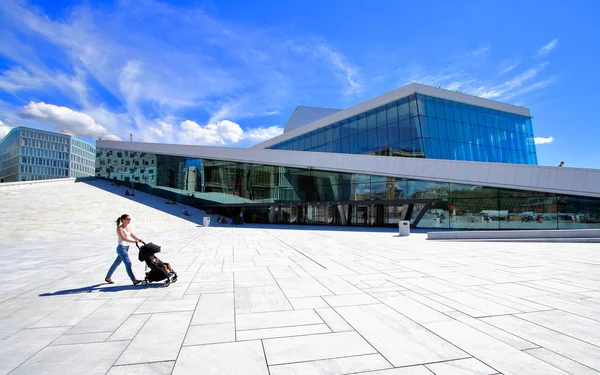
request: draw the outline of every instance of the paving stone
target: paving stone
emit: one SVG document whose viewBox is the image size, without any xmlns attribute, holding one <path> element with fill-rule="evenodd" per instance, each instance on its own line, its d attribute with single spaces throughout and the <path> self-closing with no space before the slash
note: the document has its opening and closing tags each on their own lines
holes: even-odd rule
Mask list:
<svg viewBox="0 0 600 375">
<path fill-rule="evenodd" d="M 341 332 L 336 333 L 269 339 L 263 340 L 267 361 L 269 365 L 273 365 L 298 362 L 311 361 L 332 358 L 372 354 L 376 353 L 375 349 L 356 332 Z"/>
<path fill-rule="evenodd" d="M 182 348 L 173 370 L 173 375 L 193 375 L 197 374 L 208 375 L 239 374 L 268 375 L 268 371 L 262 345 L 260 341 L 248 341 L 241 342 L 207 345 L 184 347 Z"/>
</svg>

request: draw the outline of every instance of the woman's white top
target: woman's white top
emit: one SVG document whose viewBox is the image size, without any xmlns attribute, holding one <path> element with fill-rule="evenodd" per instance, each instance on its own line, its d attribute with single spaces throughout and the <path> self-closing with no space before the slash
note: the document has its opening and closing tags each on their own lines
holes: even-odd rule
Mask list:
<svg viewBox="0 0 600 375">
<path fill-rule="evenodd" d="M 121 225 L 119 228 L 123 229 L 123 234 L 124 232 L 125 239 L 132 240 L 133 240 L 130 229 L 128 228 L 123 228 Z M 129 246 L 129 243 L 125 241 L 124 242 L 119 234 L 119 232 L 117 228 L 118 245 Z"/>
</svg>

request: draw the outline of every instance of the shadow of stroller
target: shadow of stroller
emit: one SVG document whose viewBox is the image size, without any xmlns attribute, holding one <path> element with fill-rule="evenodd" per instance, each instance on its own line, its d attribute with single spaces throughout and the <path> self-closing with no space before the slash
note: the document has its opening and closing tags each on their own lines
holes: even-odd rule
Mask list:
<svg viewBox="0 0 600 375">
<path fill-rule="evenodd" d="M 150 284 L 142 286 L 143 285 L 125 285 L 109 286 L 105 283 L 78 288 L 61 290 L 55 292 L 51 292 L 39 294 L 40 297 L 54 296 L 89 293 L 94 292 L 115 292 L 131 290 L 138 290 L 144 288 L 154 288 L 163 287 L 163 284 Z"/>
</svg>

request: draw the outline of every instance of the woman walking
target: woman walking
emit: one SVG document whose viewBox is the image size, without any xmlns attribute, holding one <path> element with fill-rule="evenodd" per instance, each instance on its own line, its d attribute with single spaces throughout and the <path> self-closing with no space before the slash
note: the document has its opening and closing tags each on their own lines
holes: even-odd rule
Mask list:
<svg viewBox="0 0 600 375">
<path fill-rule="evenodd" d="M 134 285 L 141 283 L 141 280 L 136 279 L 133 273 L 131 260 L 128 255 L 129 246 L 128 243 L 144 242 L 132 233 L 130 228 L 128 227 L 131 220 L 130 216 L 126 214 L 122 214 L 116 221 L 117 226 L 118 244 L 116 251 L 117 252 L 117 256 L 106 276 L 105 281 L 110 284 L 115 283 L 111 278 L 112 275 L 121 262 L 125 263 L 127 273 Z"/>
</svg>

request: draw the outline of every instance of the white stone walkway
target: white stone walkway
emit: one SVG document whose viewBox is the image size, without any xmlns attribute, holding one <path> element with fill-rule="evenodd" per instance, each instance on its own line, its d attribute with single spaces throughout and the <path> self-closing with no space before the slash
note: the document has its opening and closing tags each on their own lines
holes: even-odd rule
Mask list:
<svg viewBox="0 0 600 375">
<path fill-rule="evenodd" d="M 441 242 L 426 242 L 424 233 L 399 238 L 392 231 L 300 230 L 224 226 L 205 228 L 181 218 L 180 207 L 164 208 L 164 200 L 138 193 L 134 200 L 113 193 L 112 187 L 93 182 L 0 191 L 0 244 L 2 251 L 0 282 L 0 374 L 271 374 L 375 374 L 379 375 L 544 374 L 600 374 L 600 249 L 598 244 Z M 115 254 L 114 220 L 122 211 L 130 213 L 136 234 L 163 247 L 161 258 L 171 263 L 179 274 L 179 281 L 166 288 L 157 283 L 144 287 L 131 285 L 122 265 L 114 275 L 114 286 L 102 282 Z M 131 250 L 136 276 L 143 277 L 144 268 Z M 193 219 L 199 223 L 203 213 L 191 209 Z"/>
</svg>

